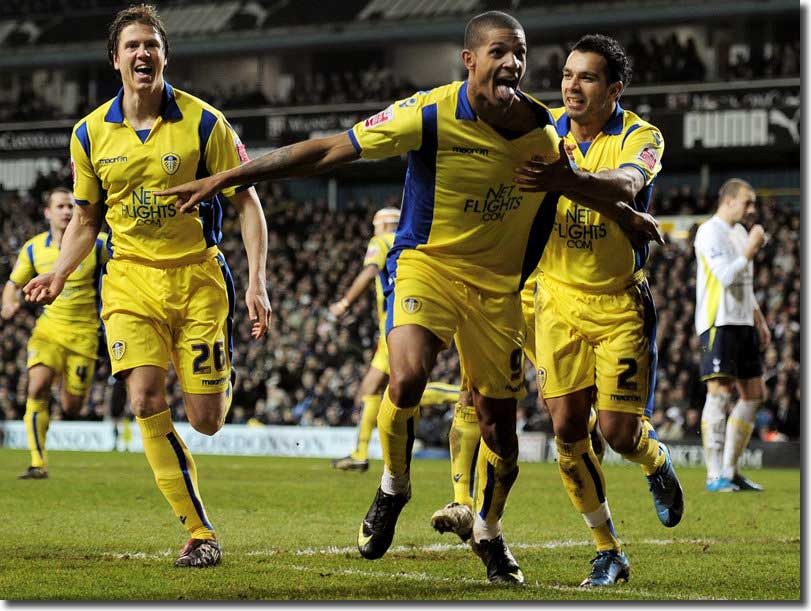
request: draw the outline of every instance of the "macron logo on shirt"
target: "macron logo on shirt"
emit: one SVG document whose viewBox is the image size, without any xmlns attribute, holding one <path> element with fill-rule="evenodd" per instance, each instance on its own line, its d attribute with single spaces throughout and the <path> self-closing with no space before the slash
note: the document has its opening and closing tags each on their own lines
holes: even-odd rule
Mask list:
<svg viewBox="0 0 811 611">
<path fill-rule="evenodd" d="M 452 148 L 453 152 L 472 155 L 476 154 L 484 156 L 489 156 L 489 149 L 480 147 L 473 147 L 453 146 Z"/>
</svg>

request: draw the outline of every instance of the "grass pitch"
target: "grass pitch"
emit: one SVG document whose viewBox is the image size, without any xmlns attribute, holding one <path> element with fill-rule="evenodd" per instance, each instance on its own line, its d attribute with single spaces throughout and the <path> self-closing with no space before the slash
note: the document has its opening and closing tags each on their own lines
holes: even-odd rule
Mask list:
<svg viewBox="0 0 811 611">
<path fill-rule="evenodd" d="M 613 519 L 631 562 L 631 581 L 612 588 L 580 591 L 576 586 L 588 572 L 593 549 L 587 529 L 565 495 L 555 464 L 523 464 L 504 517 L 504 534 L 526 577 L 526 587 L 494 586 L 486 582 L 483 564 L 452 534 L 439 535 L 430 528 L 430 514 L 451 499 L 448 461 L 423 460 L 413 463 L 413 498 L 401 514 L 393 547 L 383 559 L 371 562 L 361 558 L 354 546 L 357 530 L 378 485 L 382 464 L 375 460 L 366 474 L 335 472 L 327 460 L 247 457 L 196 456 L 202 497 L 224 548 L 223 565 L 211 570 L 174 569 L 172 564 L 187 536 L 158 491 L 143 454 L 50 452 L 50 480 L 21 482 L 14 477 L 28 465 L 28 452 L 0 449 L 0 510 L 5 531 L 0 540 L 0 599 L 234 599 L 545 600 L 636 599 L 648 600 L 767 599 L 800 599 L 800 475 L 798 470 L 762 470 L 749 473 L 767 489 L 761 493 L 708 493 L 703 490 L 704 469 L 679 469 L 686 498 L 686 515 L 674 530 L 660 526 L 641 470 L 634 466 L 607 466 L 608 495 Z"/>
</svg>

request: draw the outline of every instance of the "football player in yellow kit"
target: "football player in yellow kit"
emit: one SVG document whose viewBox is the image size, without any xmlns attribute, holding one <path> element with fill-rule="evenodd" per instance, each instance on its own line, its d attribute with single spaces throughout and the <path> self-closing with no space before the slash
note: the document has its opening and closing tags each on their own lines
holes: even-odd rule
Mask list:
<svg viewBox="0 0 811 611">
<path fill-rule="evenodd" d="M 90 251 L 77 268 L 66 278 L 65 289 L 57 299 L 45 307 L 32 332 L 27 349 L 28 386 L 24 419 L 32 462 L 19 479 L 44 479 L 48 477 L 46 440 L 50 419 L 49 406 L 52 384 L 61 377 L 61 406 L 67 415 L 77 415 L 93 382 L 98 346 L 99 319 L 98 310 L 98 281 L 107 257 L 103 234 L 99 234 Z M 51 271 L 61 249 L 64 233 L 74 213 L 75 201 L 71 190 L 58 186 L 46 195 L 45 216 L 49 223 L 49 230 L 33 237 L 23 245 L 2 295 L 2 318 L 8 320 L 20 309 L 20 289 L 36 275 Z"/>
<path fill-rule="evenodd" d="M 655 309 L 641 269 L 648 254 L 647 240 L 632 232 L 630 238 L 616 222 L 590 207 L 596 197 L 611 197 L 627 202 L 643 215 L 647 210 L 653 181 L 660 169 L 664 140 L 656 128 L 620 106 L 618 99 L 631 74 L 626 56 L 616 40 L 591 34 L 576 43 L 564 69 L 562 83 L 563 107 L 551 109 L 559 135 L 566 141 L 569 163 L 546 164 L 534 160 L 519 170 L 517 181 L 527 190 L 562 189 L 554 228 L 538 268 L 527 280 L 521 295 L 528 336 L 525 352 L 538 371 L 538 387 L 553 417 L 561 476 L 572 501 L 591 528 L 598 552 L 584 586 L 604 586 L 629 577 L 629 567 L 613 525 L 605 496 L 605 482 L 600 465 L 602 440 L 594 428 L 598 417 L 592 403 L 600 407 L 599 423 L 606 429 L 609 445 L 629 460 L 641 464 L 648 479 L 658 517 L 666 527 L 676 526 L 683 513 L 683 494 L 665 446 L 659 442 L 648 420 L 651 411 L 656 364 Z M 431 523 L 439 530 L 463 534 L 466 522 L 464 505 L 456 501 L 435 513 Z M 457 440 L 458 472 L 465 473 L 464 462 L 478 444 L 476 432 L 455 422 L 451 434 Z"/>
<path fill-rule="evenodd" d="M 49 302 L 62 292 L 65 280 L 78 266 L 95 243 L 103 214 L 112 231 L 107 245 L 111 256 L 101 280 L 102 316 L 114 375 L 126 379 L 128 396 L 142 436 L 144 450 L 159 489 L 190 537 L 174 565 L 181 567 L 206 567 L 220 563 L 221 546 L 202 502 L 193 457 L 173 426 L 165 395 L 168 361 L 172 360 L 184 394 L 184 408 L 191 425 L 202 434 L 213 435 L 222 427 L 232 396 L 232 331 L 236 297 L 231 273 L 217 245 L 221 241 L 222 204 L 218 196 L 202 201 L 193 214 L 182 214 L 155 194 L 162 188 L 237 166 L 248 160 L 244 147 L 221 112 L 196 97 L 174 88 L 163 79 L 170 51 L 165 29 L 153 6 L 141 5 L 119 11 L 109 29 L 108 59 L 123 81 L 118 94 L 75 124 L 70 145 L 77 211 L 65 233 L 61 252 L 51 271 L 34 279 L 24 289 L 27 300 Z M 255 338 L 264 336 L 271 316 L 266 287 L 267 230 L 260 203 L 251 185 L 223 191 L 238 211 L 250 274 L 245 299 Z"/>
<path fill-rule="evenodd" d="M 600 429 L 609 446 L 628 460 L 639 464 L 647 477 L 659 521 L 671 528 L 680 522 L 684 509 L 683 494 L 666 446 L 659 441 L 648 419 L 652 412 L 657 359 L 655 306 L 642 268 L 648 256 L 648 243 L 632 241 L 617 223 L 594 208 L 594 200 L 625 202 L 641 213 L 647 212 L 654 180 L 661 169 L 664 140 L 659 129 L 619 105 L 619 99 L 631 76 L 630 61 L 615 39 L 600 35 L 586 35 L 574 45 L 563 69 L 561 88 L 564 106 L 552 110 L 558 135 L 563 138 L 572 157 L 569 163 L 548 164 L 532 159 L 518 170 L 516 182 L 527 192 L 560 189 L 564 194 L 558 205 L 554 228 L 538 268 L 535 293 L 536 352 L 539 386 L 552 417 L 561 478 L 573 504 L 590 528 L 597 550 L 591 570 L 580 586 L 607 586 L 629 577 L 630 567 L 618 538 L 607 502 L 605 479 L 589 438 L 588 424 L 595 386 Z"/>
<path fill-rule="evenodd" d="M 378 343 L 371 363 L 361 383 L 358 396 L 362 407 L 356 448 L 350 455 L 332 461 L 332 466 L 340 470 L 365 472 L 368 468 L 368 448 L 370 439 L 376 424 L 384 390 L 390 374 L 388 351 L 385 332 L 386 308 L 384 289 L 389 284 L 386 266 L 386 258 L 394 242 L 395 233 L 400 217 L 400 209 L 388 207 L 377 211 L 373 219 L 374 235 L 369 242 L 364 259 L 364 267 L 351 284 L 344 297 L 330 306 L 330 313 L 337 317 L 343 316 L 353 302 L 374 282 L 379 330 Z M 420 405 L 431 405 L 456 402 L 459 397 L 459 385 L 429 382 L 421 398 Z"/>
<path fill-rule="evenodd" d="M 485 564 L 489 581 L 521 585 L 525 578 L 504 540 L 500 522 L 510 489 L 517 478 L 516 398 L 523 393 L 523 361 L 524 325 L 520 304 L 520 288 L 537 263 L 553 228 L 558 192 L 521 194 L 514 183 L 514 169 L 536 155 L 548 160 L 567 157 L 548 108 L 519 89 L 526 68 L 527 46 L 523 26 L 511 16 L 496 10 L 473 17 L 467 24 L 462 59 L 467 70 L 467 80 L 451 83 L 398 101 L 344 133 L 297 143 L 274 151 L 242 167 L 162 191 L 159 196 L 175 195 L 180 211 L 191 211 L 200 201 L 228 186 L 320 173 L 360 158 L 377 159 L 408 154 L 402 216 L 387 263 L 388 274 L 386 331 L 391 375 L 377 418 L 385 464 L 380 486 L 357 534 L 358 549 L 366 559 L 382 558 L 392 543 L 398 517 L 411 496 L 410 465 L 419 403 L 438 353 L 454 339 L 477 412 L 482 438 L 476 466 L 476 512 L 470 546 Z M 612 201 L 596 205 L 608 213 L 616 209 L 626 223 L 637 213 Z"/>
</svg>

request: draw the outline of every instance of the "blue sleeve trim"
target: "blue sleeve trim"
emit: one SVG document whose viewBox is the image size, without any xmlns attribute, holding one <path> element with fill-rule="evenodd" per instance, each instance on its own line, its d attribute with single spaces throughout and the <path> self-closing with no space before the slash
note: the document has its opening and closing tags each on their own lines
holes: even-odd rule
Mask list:
<svg viewBox="0 0 811 611">
<path fill-rule="evenodd" d="M 619 168 L 626 167 L 632 167 L 636 169 L 641 173 L 646 184 L 647 184 L 648 180 L 648 177 L 644 170 L 638 164 L 630 163 L 620 164 Z"/>
<path fill-rule="evenodd" d="M 31 266 L 35 269 L 34 257 L 33 250 L 33 244 L 29 244 L 26 250 Z"/>
<path fill-rule="evenodd" d="M 624 137 L 623 138 L 621 145 L 621 151 L 624 147 L 624 145 L 629 135 L 642 126 L 639 124 L 633 124 L 627 131 Z"/>
<path fill-rule="evenodd" d="M 84 206 L 89 205 L 90 203 L 88 200 L 76 199 L 74 200 L 77 205 Z"/>
<path fill-rule="evenodd" d="M 198 130 L 200 147 L 200 152 L 201 162 L 205 157 L 207 144 L 209 140 L 217 121 L 217 118 L 213 113 L 203 108 Z"/>
<path fill-rule="evenodd" d="M 235 189 L 235 193 L 237 193 L 248 190 L 249 189 L 254 186 L 255 186 L 255 183 L 250 183 L 252 184 L 242 185 L 240 186 Z"/>
<path fill-rule="evenodd" d="M 89 137 L 87 129 L 87 122 L 85 121 L 77 128 L 75 133 L 77 138 L 82 146 L 89 160 L 90 158 L 90 144 Z"/>
<path fill-rule="evenodd" d="M 432 223 L 435 203 L 436 179 L 436 161 L 438 146 L 437 103 L 422 108 L 422 144 L 420 150 L 408 152 L 408 165 L 404 188 L 401 219 L 396 233 L 394 248 L 413 248 L 428 241 Z"/>
<path fill-rule="evenodd" d="M 347 132 L 351 142 L 357 153 L 359 156 L 362 152 L 362 148 L 357 140 L 356 136 L 355 136 L 353 128 L 350 128 Z"/>
</svg>

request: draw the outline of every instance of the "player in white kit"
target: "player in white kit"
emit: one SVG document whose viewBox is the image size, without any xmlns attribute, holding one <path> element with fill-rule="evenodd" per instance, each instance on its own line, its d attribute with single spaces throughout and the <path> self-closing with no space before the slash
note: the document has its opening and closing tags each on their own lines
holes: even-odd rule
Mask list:
<svg viewBox="0 0 811 611">
<path fill-rule="evenodd" d="M 707 467 L 706 490 L 713 491 L 763 490 L 761 486 L 742 476 L 738 467 L 739 460 L 751 437 L 756 414 L 764 396 L 760 351 L 769 344 L 771 337 L 766 321 L 756 302 L 753 287 L 753 258 L 767 240 L 762 225 L 755 224 L 748 233 L 740 222 L 745 216 L 755 212 L 755 193 L 750 183 L 733 177 L 720 187 L 717 213 L 698 228 L 695 241 L 697 268 L 695 323 L 701 346 L 701 379 L 707 383 L 707 395 L 702 417 L 702 439 Z M 737 387 L 738 399 L 728 416 L 733 384 Z"/>
</svg>

